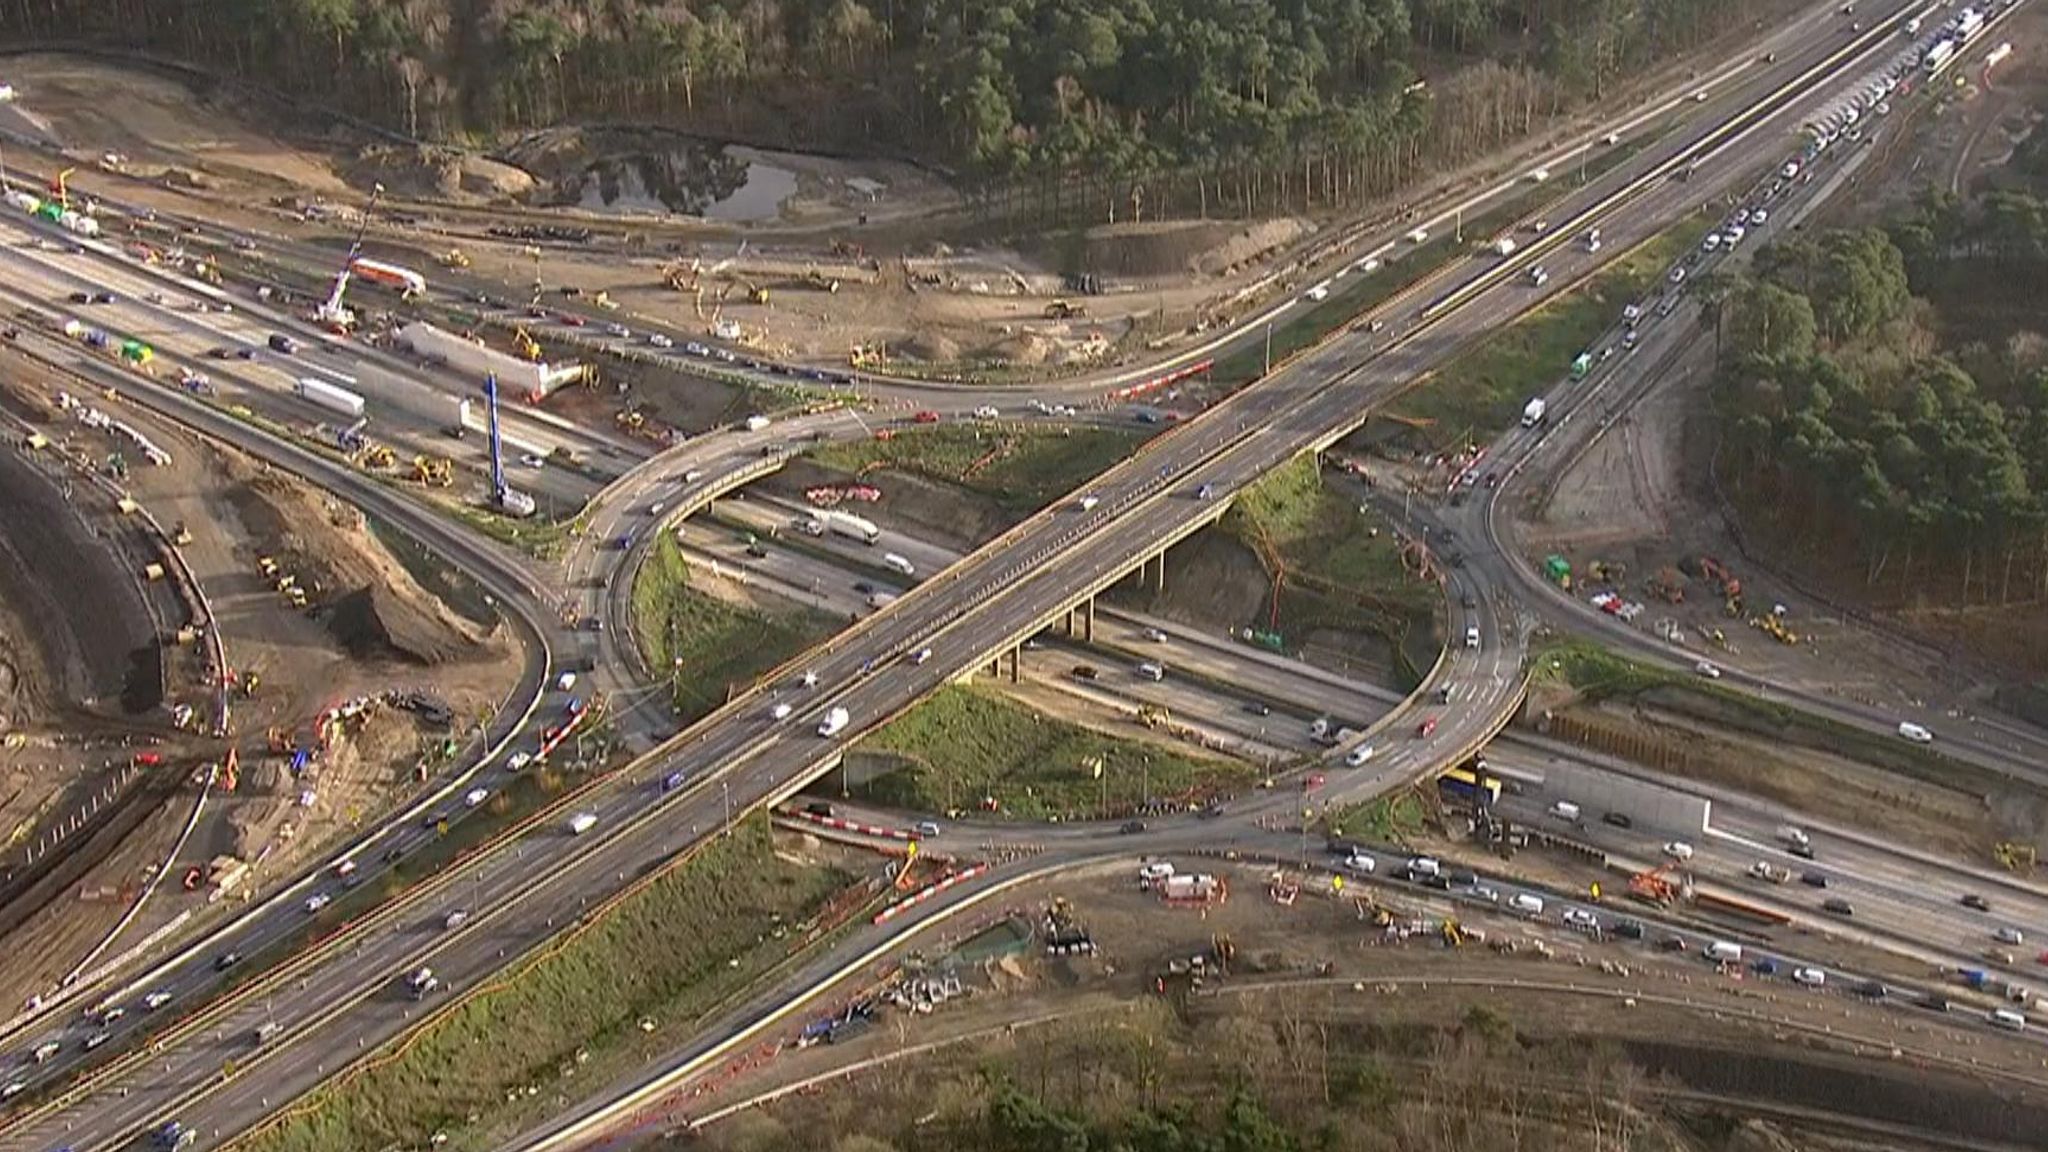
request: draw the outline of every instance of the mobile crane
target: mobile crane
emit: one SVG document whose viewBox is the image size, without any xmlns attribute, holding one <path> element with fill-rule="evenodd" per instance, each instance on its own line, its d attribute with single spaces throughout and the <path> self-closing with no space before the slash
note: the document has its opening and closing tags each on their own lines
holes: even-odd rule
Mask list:
<svg viewBox="0 0 2048 1152">
<path fill-rule="evenodd" d="M 360 252 L 368 221 L 385 187 L 380 183 L 376 183 L 360 218 L 352 241 L 326 299 L 313 310 L 312 319 L 337 334 L 345 334 L 356 325 L 356 315 L 344 304 L 344 297 L 352 275 L 352 267 Z"/>
</svg>

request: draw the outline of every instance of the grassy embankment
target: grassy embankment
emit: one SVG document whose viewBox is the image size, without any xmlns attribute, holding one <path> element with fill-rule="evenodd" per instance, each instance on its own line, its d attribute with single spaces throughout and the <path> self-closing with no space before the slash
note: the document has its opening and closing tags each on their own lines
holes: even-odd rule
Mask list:
<svg viewBox="0 0 2048 1152">
<path fill-rule="evenodd" d="M 652 545 L 631 592 L 634 636 L 652 669 L 671 669 L 673 698 L 679 720 L 687 724 L 703 718 L 758 677 L 829 635 L 840 623 L 814 611 L 794 610 L 775 612 L 741 606 L 690 588 L 690 566 L 671 537 L 664 536 Z"/>
<path fill-rule="evenodd" d="M 891 470 L 958 487 L 990 499 L 1013 515 L 1032 512 L 1080 487 L 1133 452 L 1143 438 L 1135 431 L 1079 427 L 1064 429 L 977 422 L 914 427 L 897 431 L 892 437 L 820 446 L 812 455 L 819 464 L 858 475 L 877 469 Z"/>
<path fill-rule="evenodd" d="M 1390 406 L 1391 413 L 1401 419 L 1434 424 L 1428 439 L 1442 446 L 1484 441 L 1516 423 L 1529 398 L 1546 392 L 1567 373 L 1571 361 L 1616 322 L 1625 303 L 1642 299 L 1658 286 L 1667 269 L 1695 246 L 1716 218 L 1695 215 L 1620 257 L 1577 288 L 1551 300 L 1436 371 Z"/>
<path fill-rule="evenodd" d="M 855 792 L 870 800 L 894 806 L 936 812 L 975 807 L 992 795 L 1004 815 L 1021 819 L 1093 817 L 1131 810 L 1143 799 L 1192 799 L 1240 790 L 1256 777 L 1254 768 L 1151 741 L 1124 738 L 1048 716 L 990 690 L 949 686 L 864 739 L 858 751 L 882 756 L 898 765 Z M 1098 758 L 1103 766 L 1099 778 L 1092 765 Z"/>
<path fill-rule="evenodd" d="M 1313 459 L 1303 457 L 1267 475 L 1240 496 L 1221 523 L 1221 529 L 1238 539 L 1262 562 L 1269 577 L 1281 574 L 1276 627 L 1288 644 L 1297 644 L 1314 631 L 1329 630 L 1376 635 L 1394 651 L 1396 680 L 1416 684 L 1435 662 L 1442 643 L 1436 624 L 1442 597 L 1436 585 L 1415 578 L 1404 566 L 1397 538 L 1377 516 L 1363 510 L 1355 498 L 1333 485 Z M 1276 621 L 1269 592 L 1265 623 Z"/>
<path fill-rule="evenodd" d="M 845 884 L 845 876 L 828 869 L 802 867 L 774 854 L 765 820 L 747 821 L 733 837 L 709 841 L 690 858 L 582 927 L 478 989 L 455 989 L 465 1000 L 235 1145 L 243 1152 L 354 1152 L 373 1148 L 437 1146 L 452 1150 L 501 1148 L 513 1133 L 560 1109 L 563 1098 L 601 1089 L 687 1037 L 707 1015 L 790 954 L 785 938 Z"/>
</svg>

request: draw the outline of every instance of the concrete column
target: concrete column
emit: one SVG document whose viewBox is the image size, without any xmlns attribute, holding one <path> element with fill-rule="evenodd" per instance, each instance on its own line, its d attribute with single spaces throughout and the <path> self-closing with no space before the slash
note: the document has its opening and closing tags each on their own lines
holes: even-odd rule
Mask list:
<svg viewBox="0 0 2048 1152">
<path fill-rule="evenodd" d="M 1091 597 L 1082 604 L 1082 610 L 1084 614 L 1084 641 L 1090 643 L 1094 640 L 1093 632 L 1095 621 L 1095 600 Z"/>
<path fill-rule="evenodd" d="M 1013 684 L 1021 681 L 1021 648 L 1012 648 L 1010 652 L 1010 678 Z"/>
<path fill-rule="evenodd" d="M 1163 591 L 1166 568 L 1165 563 L 1165 552 L 1163 551 L 1156 557 L 1157 569 L 1155 591 Z"/>
</svg>

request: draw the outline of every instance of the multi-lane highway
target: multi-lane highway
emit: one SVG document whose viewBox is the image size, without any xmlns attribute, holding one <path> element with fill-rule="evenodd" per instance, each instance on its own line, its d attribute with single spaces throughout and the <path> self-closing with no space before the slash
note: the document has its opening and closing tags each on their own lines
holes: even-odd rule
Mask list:
<svg viewBox="0 0 2048 1152">
<path fill-rule="evenodd" d="M 479 860 L 474 890 L 445 876 L 417 898 L 377 914 L 375 924 L 405 930 L 346 933 L 333 949 L 294 963 L 305 985 L 263 981 L 291 995 L 238 998 L 219 1020 L 205 1020 L 166 1039 L 160 1059 L 124 1060 L 61 1108 L 39 1111 L 6 1139 L 57 1137 L 96 1143 L 121 1138 L 152 1119 L 200 1106 L 231 1132 L 274 1096 L 281 1099 L 323 1075 L 332 1042 L 384 1036 L 405 1023 L 393 1004 L 373 1002 L 385 981 L 429 956 L 438 970 L 473 975 L 496 965 L 498 952 L 541 937 L 567 900 L 601 893 L 719 821 L 726 810 L 785 793 L 838 747 L 809 733 L 826 707 L 846 707 L 857 717 L 849 736 L 892 714 L 932 687 L 1021 642 L 1068 606 L 1140 564 L 1208 518 L 1231 494 L 1271 467 L 1355 424 L 1370 407 L 1451 349 L 1543 296 L 1514 282 L 1533 260 L 1548 257 L 1561 283 L 1592 262 L 1566 250 L 1572 234 L 1596 218 L 1618 248 L 1718 186 L 1711 166 L 1687 186 L 1666 179 L 1692 158 L 1792 117 L 1813 86 L 1877 48 L 1869 34 L 1845 48 L 1839 37 L 1732 100 L 1730 108 L 1595 183 L 1560 209 L 1562 242 L 1537 247 L 1524 259 L 1457 267 L 1440 283 L 1458 286 L 1416 316 L 1413 297 L 1396 303 L 1383 334 L 1356 334 L 1336 341 L 1159 440 L 1074 500 L 1049 510 L 827 645 L 797 668 L 685 735 L 658 764 L 586 801 L 601 820 L 571 853 L 556 823 L 539 827 Z M 1448 715 L 1434 734 L 1381 753 L 1389 769 L 1417 774 L 1489 736 L 1519 685 L 1520 635 L 1487 618 L 1478 650 L 1454 649 L 1446 673 L 1510 686 Z M 675 771 L 716 782 L 679 790 L 658 813 L 650 808 L 649 782 Z M 253 1055 L 248 1039 L 258 1018 L 282 1023 L 285 1035 Z M 443 932 L 430 929 L 464 903 L 476 909 L 463 927 Z M 220 1063 L 238 1061 L 238 1074 L 217 1093 Z M 776 699 L 795 706 L 787 723 L 767 713 Z M 318 1027 L 321 1050 L 291 1042 Z M 792 677 L 815 673 L 815 687 Z"/>
</svg>

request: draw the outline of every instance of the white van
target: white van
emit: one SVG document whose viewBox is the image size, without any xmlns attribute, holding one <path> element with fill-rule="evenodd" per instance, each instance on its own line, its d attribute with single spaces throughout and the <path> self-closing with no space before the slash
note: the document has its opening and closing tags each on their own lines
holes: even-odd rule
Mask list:
<svg viewBox="0 0 2048 1152">
<path fill-rule="evenodd" d="M 1787 843 L 1796 847 L 1804 848 L 1810 846 L 1810 836 L 1802 829 L 1791 824 L 1778 828 L 1778 836 Z"/>
<path fill-rule="evenodd" d="M 567 692 L 572 690 L 577 681 L 577 674 L 572 671 L 563 671 L 557 679 L 556 686 L 559 691 Z"/>
<path fill-rule="evenodd" d="M 1162 883 L 1175 874 L 1175 867 L 1170 861 L 1156 861 L 1142 866 L 1139 874 L 1140 888 L 1149 889 Z"/>
<path fill-rule="evenodd" d="M 1509 910 L 1521 915 L 1532 918 L 1538 917 L 1543 913 L 1544 903 L 1540 898 L 1528 893 L 1517 893 L 1509 898 L 1506 905 Z"/>
<path fill-rule="evenodd" d="M 572 834 L 580 835 L 593 828 L 598 821 L 597 815 L 585 812 L 574 815 L 569 823 L 569 828 Z"/>
<path fill-rule="evenodd" d="M 1734 964 L 1742 962 L 1743 951 L 1740 945 L 1724 941 L 1713 941 L 1706 946 L 1702 954 L 1707 960 L 1719 963 Z"/>
<path fill-rule="evenodd" d="M 1406 868 L 1410 876 L 1417 879 L 1433 878 L 1441 875 L 1441 866 L 1438 860 L 1424 856 L 1419 856 L 1411 859 Z"/>
<path fill-rule="evenodd" d="M 1369 876 L 1376 871 L 1376 860 L 1367 854 L 1354 852 L 1345 860 L 1344 867 L 1346 871 L 1354 875 Z"/>
<path fill-rule="evenodd" d="M 1156 682 L 1163 681 L 1164 669 L 1162 665 L 1154 662 L 1145 662 L 1138 665 L 1136 669 L 1137 674 L 1145 679 Z"/>
<path fill-rule="evenodd" d="M 915 568 L 911 561 L 901 555 L 893 553 L 886 553 L 883 558 L 883 562 L 886 567 L 907 577 L 915 575 Z"/>
<path fill-rule="evenodd" d="M 1923 726 L 1909 722 L 1901 722 L 1897 729 L 1899 736 L 1911 742 L 1919 744 L 1930 744 L 1933 740 L 1933 734 Z"/>
<path fill-rule="evenodd" d="M 1469 649 L 1477 649 L 1481 646 L 1480 631 L 1476 625 L 1470 625 L 1465 632 L 1465 646 Z"/>
<path fill-rule="evenodd" d="M 1577 823 L 1581 818 L 1581 808 L 1576 804 L 1566 800 L 1559 800 L 1554 802 L 1549 811 L 1550 815 L 1562 821 L 1570 823 Z"/>
<path fill-rule="evenodd" d="M 2015 1011 L 2008 1009 L 1996 1009 L 1989 1013 L 1988 1020 L 1993 1026 L 2017 1032 L 2026 1030 L 2027 1022 L 2025 1016 Z"/>
<path fill-rule="evenodd" d="M 1357 767 L 1364 765 L 1372 759 L 1375 753 L 1375 747 L 1370 744 L 1363 744 L 1351 750 L 1345 757 L 1345 761 L 1348 766 Z"/>
<path fill-rule="evenodd" d="M 1082 496 L 1078 502 L 1079 511 L 1086 512 L 1093 510 L 1100 502 L 1099 497 L 1091 494 Z"/>
</svg>

